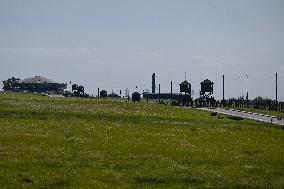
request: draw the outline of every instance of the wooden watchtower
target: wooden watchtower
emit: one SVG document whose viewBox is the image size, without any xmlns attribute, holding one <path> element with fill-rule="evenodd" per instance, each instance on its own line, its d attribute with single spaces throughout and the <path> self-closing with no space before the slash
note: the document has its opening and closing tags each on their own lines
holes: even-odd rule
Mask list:
<svg viewBox="0 0 284 189">
<path fill-rule="evenodd" d="M 201 87 L 200 96 L 204 98 L 210 98 L 213 94 L 213 87 L 214 83 L 211 81 L 207 79 L 205 80 L 200 83 L 201 85 Z"/>
<path fill-rule="evenodd" d="M 186 80 L 184 81 L 180 84 L 179 83 L 180 87 L 180 93 L 179 102 L 181 102 L 183 106 L 184 105 L 189 106 L 190 102 L 192 102 L 191 95 L 191 84 Z"/>
<path fill-rule="evenodd" d="M 184 81 L 180 84 L 179 83 L 180 87 L 180 93 L 182 93 L 187 94 L 191 96 L 191 84 L 187 81 L 186 80 Z"/>
</svg>

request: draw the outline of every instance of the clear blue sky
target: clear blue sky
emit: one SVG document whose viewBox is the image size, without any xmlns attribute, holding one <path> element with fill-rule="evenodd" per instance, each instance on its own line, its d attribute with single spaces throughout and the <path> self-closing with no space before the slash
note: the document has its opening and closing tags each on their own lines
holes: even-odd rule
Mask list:
<svg viewBox="0 0 284 189">
<path fill-rule="evenodd" d="M 284 101 L 284 0 L 103 0 L 99 1 L 93 0 L 0 0 L 0 81 L 12 76 L 24 78 L 36 75 L 42 75 L 60 82 L 72 81 L 86 86 L 87 92 L 96 94 L 97 88 L 117 91 L 129 88 L 132 92 L 137 84 L 139 91 L 151 88 L 151 74 L 156 71 L 157 77 L 157 83 L 161 83 L 161 92 L 169 92 L 171 79 L 174 83 L 175 88 L 178 92 L 178 84 L 184 80 L 184 72 L 187 72 L 187 78 L 192 84 L 193 89 L 198 93 L 202 79 L 208 78 L 215 83 L 215 96 L 221 99 L 222 91 L 222 73 L 226 78 L 226 97 L 245 95 L 247 88 L 251 97 L 260 96 L 274 98 L 275 94 L 274 77 L 276 70 L 279 74 L 279 97 Z M 244 78 L 247 73 L 250 79 Z"/>
</svg>

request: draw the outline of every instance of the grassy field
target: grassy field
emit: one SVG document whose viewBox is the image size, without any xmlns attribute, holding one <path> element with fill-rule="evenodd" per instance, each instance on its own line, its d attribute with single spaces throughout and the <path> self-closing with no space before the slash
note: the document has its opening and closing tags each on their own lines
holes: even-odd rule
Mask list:
<svg viewBox="0 0 284 189">
<path fill-rule="evenodd" d="M 153 188 L 284 188 L 284 130 L 278 126 L 249 120 L 236 121 L 225 118 L 212 117 L 209 113 L 194 109 L 161 105 L 153 103 L 134 103 L 121 100 L 104 99 L 53 98 L 36 95 L 15 93 L 0 93 L 0 188 Z"/>
</svg>

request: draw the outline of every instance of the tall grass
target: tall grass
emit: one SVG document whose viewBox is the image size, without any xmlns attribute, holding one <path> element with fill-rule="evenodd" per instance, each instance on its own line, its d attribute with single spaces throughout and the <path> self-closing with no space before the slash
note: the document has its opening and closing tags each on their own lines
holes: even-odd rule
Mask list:
<svg viewBox="0 0 284 189">
<path fill-rule="evenodd" d="M 41 187 L 52 188 L 284 188 L 284 132 L 281 128 L 270 124 L 247 120 L 236 121 L 225 118 L 211 117 L 207 112 L 191 109 L 143 102 L 138 104 L 122 100 L 106 99 L 52 98 L 36 95 L 13 93 L 0 93 L 0 185 L 4 188 L 37 188 Z"/>
</svg>

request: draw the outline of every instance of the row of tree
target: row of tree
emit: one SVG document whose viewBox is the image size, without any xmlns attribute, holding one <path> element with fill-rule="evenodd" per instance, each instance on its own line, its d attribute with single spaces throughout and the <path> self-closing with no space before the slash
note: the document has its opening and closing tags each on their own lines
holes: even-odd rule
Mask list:
<svg viewBox="0 0 284 189">
<path fill-rule="evenodd" d="M 18 78 L 12 77 L 6 80 L 2 81 L 3 85 L 3 88 L 2 89 L 6 91 L 15 91 L 16 89 L 16 84 L 21 80 Z"/>
</svg>

